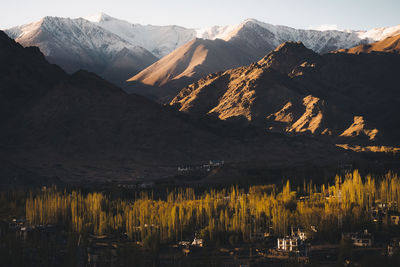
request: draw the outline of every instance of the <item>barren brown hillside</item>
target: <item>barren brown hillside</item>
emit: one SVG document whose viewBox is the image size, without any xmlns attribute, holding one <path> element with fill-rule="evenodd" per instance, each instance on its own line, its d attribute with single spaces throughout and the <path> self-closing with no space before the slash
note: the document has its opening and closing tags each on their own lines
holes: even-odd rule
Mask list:
<svg viewBox="0 0 400 267">
<path fill-rule="evenodd" d="M 364 44 L 348 49 L 343 49 L 337 51 L 339 52 L 344 52 L 354 54 L 375 52 L 382 52 L 399 53 L 400 51 L 400 35 L 396 35 L 394 36 L 388 37 L 381 41 L 369 44 Z"/>
<path fill-rule="evenodd" d="M 50 179 L 58 178 L 78 181 L 82 179 L 93 180 L 113 179 L 130 181 L 149 177 L 158 179 L 167 176 L 174 176 L 178 165 L 194 163 L 200 164 L 212 159 L 222 159 L 228 162 L 268 162 L 268 165 L 294 165 L 309 160 L 313 162 L 330 161 L 333 155 L 340 157 L 340 151 L 330 143 L 306 138 L 293 139 L 280 134 L 266 134 L 258 129 L 209 119 L 197 119 L 177 111 L 168 106 L 163 106 L 135 94 L 130 95 L 92 73 L 81 71 L 69 76 L 57 66 L 48 63 L 37 48 L 24 48 L 0 32 L 0 96 L 0 124 L 2 130 L 0 134 L 0 164 L 8 167 L 1 169 L 0 175 L 15 181 L 14 177 L 35 173 L 46 176 Z"/>
<path fill-rule="evenodd" d="M 395 111 L 395 106 L 399 104 L 399 92 L 393 88 L 393 84 L 399 84 L 399 78 L 396 74 L 400 67 L 400 57 L 396 55 L 363 55 L 333 54 L 319 55 L 306 48 L 301 43 L 287 42 L 280 46 L 261 60 L 246 67 L 242 67 L 210 75 L 184 88 L 170 103 L 182 111 L 198 115 L 206 114 L 215 115 L 223 120 L 232 119 L 242 119 L 261 126 L 270 131 L 286 132 L 292 134 L 306 133 L 314 135 L 319 134 L 343 138 L 359 137 L 365 141 L 384 140 L 385 135 L 394 142 L 398 127 L 395 121 L 399 119 L 393 116 L 384 118 Z"/>
<path fill-rule="evenodd" d="M 127 80 L 130 92 L 143 91 L 141 87 L 148 86 L 146 94 L 151 95 L 157 98 L 166 98 L 170 100 L 176 95 L 177 88 L 182 88 L 187 84 L 196 80 L 209 73 L 236 67 L 243 65 L 248 64 L 248 56 L 246 52 L 222 40 L 214 40 L 194 39 L 166 56 L 131 78 Z"/>
</svg>

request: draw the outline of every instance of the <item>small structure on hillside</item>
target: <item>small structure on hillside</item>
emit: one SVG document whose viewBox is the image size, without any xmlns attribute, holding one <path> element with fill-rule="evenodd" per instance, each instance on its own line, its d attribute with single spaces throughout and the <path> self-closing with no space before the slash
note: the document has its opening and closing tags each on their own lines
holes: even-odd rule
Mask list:
<svg viewBox="0 0 400 267">
<path fill-rule="evenodd" d="M 196 166 L 192 165 L 180 165 L 182 166 L 178 166 L 178 172 L 187 172 L 196 170 Z"/>
<path fill-rule="evenodd" d="M 354 168 L 353 169 L 353 164 L 344 162 L 340 162 L 338 165 L 338 167 L 339 173 L 343 175 L 348 174 L 352 172 Z"/>
<path fill-rule="evenodd" d="M 366 228 L 363 232 L 361 232 L 347 233 L 343 234 L 343 238 L 351 240 L 353 245 L 357 247 L 371 247 L 373 243 L 373 237 L 371 233 L 370 234 Z"/>
<path fill-rule="evenodd" d="M 155 183 L 153 182 L 141 182 L 143 183 L 139 184 L 139 188 L 144 189 L 150 188 L 154 187 Z"/>
<path fill-rule="evenodd" d="M 203 164 L 205 165 L 182 165 L 178 166 L 177 171 L 178 175 L 199 174 L 206 173 L 210 171 L 211 170 L 209 165 L 207 164 Z"/>
<path fill-rule="evenodd" d="M 219 167 L 224 165 L 224 160 L 210 160 L 209 162 L 209 166 L 212 167 Z"/>
<path fill-rule="evenodd" d="M 178 166 L 177 171 L 178 175 L 196 174 L 196 173 L 200 174 L 209 172 L 214 168 L 220 167 L 224 165 L 224 160 L 210 160 L 208 164 L 199 164 L 195 165 L 191 164 L 187 164 Z"/>
</svg>

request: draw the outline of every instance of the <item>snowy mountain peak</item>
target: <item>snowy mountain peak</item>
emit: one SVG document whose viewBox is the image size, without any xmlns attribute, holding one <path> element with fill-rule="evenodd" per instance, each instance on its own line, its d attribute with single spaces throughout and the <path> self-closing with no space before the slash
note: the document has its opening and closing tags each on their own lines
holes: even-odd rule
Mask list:
<svg viewBox="0 0 400 267">
<path fill-rule="evenodd" d="M 250 24 L 267 24 L 267 23 L 259 21 L 259 20 L 252 18 L 248 18 L 246 19 L 241 23 L 240 23 L 241 25 Z M 270 23 L 269 25 L 271 25 Z"/>
<path fill-rule="evenodd" d="M 374 41 L 379 41 L 384 39 L 388 37 L 400 34 L 400 24 L 394 26 L 388 27 L 384 27 L 374 28 L 368 31 L 361 31 L 357 32 L 358 36 L 363 39 L 370 39 Z"/>
<path fill-rule="evenodd" d="M 252 18 L 247 19 L 237 24 L 193 29 L 174 25 L 164 26 L 134 24 L 130 22 L 112 17 L 104 13 L 99 13 L 92 16 L 76 19 L 45 16 L 39 21 L 9 29 L 5 31 L 9 36 L 25 46 L 38 46 L 50 62 L 59 64 L 66 70 L 70 72 L 83 68 L 93 71 L 105 77 L 118 76 L 117 81 L 124 81 L 153 63 L 188 43 L 196 38 L 207 39 L 207 55 L 211 55 L 215 58 L 220 57 L 218 61 L 209 68 L 204 68 L 205 75 L 211 72 L 246 64 L 259 60 L 282 43 L 288 41 L 302 42 L 305 47 L 319 53 L 325 53 L 376 41 L 395 34 L 400 34 L 400 25 L 384 28 L 378 28 L 367 31 L 342 31 L 332 30 L 322 31 L 297 29 L 285 26 L 268 24 Z M 198 62 L 187 56 L 189 62 Z M 204 45 L 197 51 L 204 51 Z M 225 65 L 221 67 L 222 60 Z M 201 43 L 198 39 L 196 43 Z"/>
<path fill-rule="evenodd" d="M 116 19 L 102 12 L 89 16 L 83 18 L 89 21 L 97 23 L 102 22 L 103 22 Z"/>
<path fill-rule="evenodd" d="M 95 72 L 100 75 L 110 80 L 119 84 L 127 78 L 153 63 L 158 59 L 150 52 L 142 47 L 138 47 L 114 33 L 103 28 L 94 23 L 83 18 L 71 19 L 72 18 L 45 17 L 36 22 L 12 28 L 5 31 L 8 35 L 24 46 L 37 46 L 50 62 L 58 64 L 65 70 L 72 73 L 80 69 L 84 69 Z M 103 14 L 100 19 L 103 23 L 110 17 Z"/>
</svg>

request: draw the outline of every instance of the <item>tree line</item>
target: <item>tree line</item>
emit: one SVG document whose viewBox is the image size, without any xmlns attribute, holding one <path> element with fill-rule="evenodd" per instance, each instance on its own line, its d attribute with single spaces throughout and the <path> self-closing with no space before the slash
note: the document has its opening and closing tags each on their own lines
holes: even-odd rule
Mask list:
<svg viewBox="0 0 400 267">
<path fill-rule="evenodd" d="M 288 235 L 291 227 L 300 227 L 317 235 L 333 236 L 344 230 L 356 230 L 371 224 L 371 210 L 382 202 L 394 211 L 400 211 L 398 204 L 400 200 L 400 181 L 397 174 L 389 172 L 382 178 L 376 178 L 366 174 L 363 178 L 357 170 L 342 177 L 336 176 L 332 184 L 316 185 L 311 180 L 293 189 L 289 180 L 281 187 L 274 185 L 263 185 L 251 186 L 247 191 L 236 186 L 220 190 L 211 190 L 198 194 L 191 188 L 179 188 L 167 193 L 166 199 L 157 199 L 149 192 L 142 192 L 131 200 L 112 199 L 101 193 L 82 194 L 78 191 L 58 191 L 55 187 L 35 195 L 27 196 L 25 208 L 27 222 L 31 225 L 58 224 L 65 225 L 74 232 L 98 234 L 115 233 L 125 233 L 131 240 L 141 242 L 155 239 L 161 242 L 169 242 L 186 239 L 196 233 L 207 240 L 215 240 L 227 234 L 233 234 L 245 241 L 249 240 L 250 234 L 256 232 L 267 232 L 271 235 L 280 236 Z"/>
</svg>

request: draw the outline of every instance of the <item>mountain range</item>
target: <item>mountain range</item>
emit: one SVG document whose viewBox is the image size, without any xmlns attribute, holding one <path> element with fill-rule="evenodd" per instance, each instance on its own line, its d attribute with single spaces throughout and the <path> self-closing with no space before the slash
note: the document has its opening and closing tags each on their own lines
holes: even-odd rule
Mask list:
<svg viewBox="0 0 400 267">
<path fill-rule="evenodd" d="M 400 26 L 382 29 L 376 29 L 366 32 L 346 31 L 348 32 L 332 31 L 299 30 L 283 26 L 277 26 L 260 22 L 256 20 L 250 19 L 238 25 L 220 40 L 212 40 L 206 41 L 197 39 L 177 49 L 128 80 L 133 85 L 126 90 L 139 93 L 148 92 L 161 102 L 167 102 L 173 98 L 181 88 L 217 70 L 221 71 L 246 65 L 259 60 L 282 43 L 288 41 L 300 41 L 308 48 L 322 54 L 342 48 L 349 48 L 361 44 L 368 44 L 400 32 Z M 222 61 L 215 55 L 221 55 Z M 195 54 L 194 51 L 203 51 Z"/>
<path fill-rule="evenodd" d="M 51 17 L 46 17 L 34 23 L 13 28 L 6 31 L 9 36 L 24 46 L 38 46 L 49 62 L 58 64 L 66 71 L 70 73 L 83 69 L 92 71 L 115 83 L 119 83 L 125 76 L 137 73 L 142 69 L 158 60 L 152 53 L 141 47 L 132 45 L 127 41 L 112 33 L 84 19 L 75 19 Z"/>
<path fill-rule="evenodd" d="M 200 164 L 211 159 L 223 159 L 235 166 L 244 166 L 245 171 L 256 166 L 278 166 L 282 168 L 309 163 L 326 164 L 336 160 L 362 157 L 353 153 L 349 155 L 339 148 L 358 148 L 358 151 L 386 151 L 387 146 L 397 146 L 400 132 L 397 108 L 400 103 L 400 95 L 397 89 L 400 83 L 399 26 L 368 31 L 327 31 L 299 30 L 283 26 L 276 26 L 249 19 L 237 25 L 199 29 L 188 29 L 177 26 L 158 26 L 133 24 L 102 14 L 93 17 L 74 19 L 46 17 L 38 22 L 13 28 L 0 33 L 0 124 L 3 129 L 0 134 L 0 160 L 8 177 L 18 176 L 23 169 L 49 177 L 53 175 L 76 181 L 82 179 L 135 179 L 174 176 L 178 165 L 190 163 Z M 230 175 L 243 176 L 231 170 Z"/>
<path fill-rule="evenodd" d="M 373 43 L 368 44 L 364 44 L 354 47 L 347 49 L 342 49 L 337 52 L 343 52 L 356 54 L 363 53 L 379 52 L 396 53 L 400 53 L 400 34 L 390 36 L 380 41 Z"/>
<path fill-rule="evenodd" d="M 167 106 L 160 105 L 135 94 L 128 94 L 117 87 L 94 74 L 83 70 L 70 75 L 56 65 L 49 63 L 37 47 L 23 47 L 0 31 L 0 123 L 2 130 L 0 134 L 0 161 L 2 166 L 1 175 L 15 181 L 35 174 L 46 177 L 54 182 L 56 178 L 75 182 L 85 180 L 92 181 L 109 179 L 131 181 L 151 176 L 160 178 L 176 174 L 176 166 L 181 164 L 206 162 L 210 159 L 223 159 L 229 162 L 267 162 L 268 166 L 277 165 L 288 165 L 287 157 L 291 158 L 290 165 L 310 160 L 314 162 L 326 162 L 341 155 L 339 151 L 332 143 L 308 138 L 290 138 L 280 134 L 266 133 L 255 128 L 208 118 L 195 118 Z"/>
<path fill-rule="evenodd" d="M 169 104 L 185 112 L 198 116 L 211 115 L 223 120 L 240 120 L 261 126 L 267 131 L 279 132 L 292 135 L 305 134 L 328 136 L 339 142 L 351 142 L 356 140 L 360 143 L 383 142 L 396 143 L 400 134 L 400 121 L 398 116 L 394 116 L 400 103 L 400 93 L 397 86 L 400 82 L 400 56 L 396 53 L 365 53 L 356 55 L 344 52 L 322 54 L 316 53 L 299 42 L 285 42 L 258 62 L 245 66 L 211 74 L 186 87 Z M 391 37 L 371 45 L 371 47 L 383 47 L 389 42 L 391 47 L 393 42 Z"/>
<path fill-rule="evenodd" d="M 152 97 L 161 102 L 169 102 L 183 87 L 208 74 L 249 64 L 260 59 L 284 41 L 301 41 L 307 47 L 318 53 L 325 53 L 333 50 L 346 49 L 361 44 L 367 44 L 400 33 L 400 26 L 373 29 L 369 31 L 327 31 L 303 30 L 268 24 L 252 19 L 248 19 L 236 25 L 219 26 L 197 29 L 191 29 L 173 25 L 169 26 L 160 26 L 133 24 L 101 13 L 91 17 L 74 19 L 53 17 L 46 17 L 39 21 L 5 30 L 8 35 L 24 46 L 37 46 L 51 63 L 56 63 L 69 73 L 82 69 L 91 71 L 120 86 L 128 92 L 134 92 Z M 220 60 L 214 60 L 216 55 L 221 55 Z"/>
</svg>

